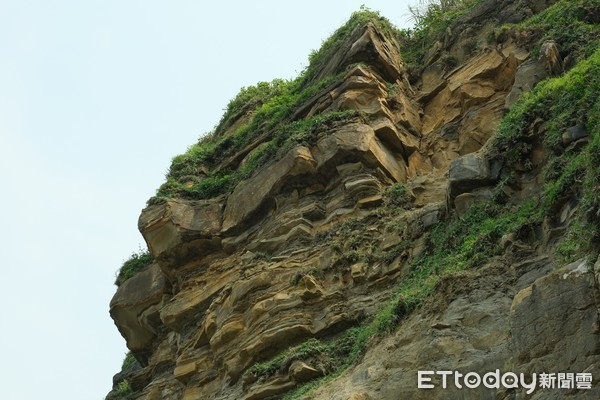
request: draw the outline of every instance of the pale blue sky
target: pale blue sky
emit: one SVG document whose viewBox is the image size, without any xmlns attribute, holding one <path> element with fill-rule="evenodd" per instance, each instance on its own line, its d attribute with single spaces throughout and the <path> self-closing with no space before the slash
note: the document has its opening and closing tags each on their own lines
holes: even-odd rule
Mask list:
<svg viewBox="0 0 600 400">
<path fill-rule="evenodd" d="M 100 400 L 110 390 L 112 375 L 119 370 L 126 348 L 108 313 L 108 304 L 115 290 L 114 275 L 121 263 L 144 242 L 136 227 L 140 210 L 164 179 L 171 157 L 182 152 L 218 122 L 224 108 L 240 87 L 275 78 L 293 78 L 304 68 L 310 50 L 316 48 L 362 4 L 381 12 L 398 26 L 409 26 L 407 1 L 348 0 L 287 2 L 277 1 L 225 1 L 209 3 L 187 0 L 161 1 L 96 0 L 90 1 L 0 0 L 0 168 L 2 224 L 0 269 L 5 287 L 0 292 L 3 314 L 0 329 L 0 383 L 2 398 L 14 400 Z"/>
</svg>

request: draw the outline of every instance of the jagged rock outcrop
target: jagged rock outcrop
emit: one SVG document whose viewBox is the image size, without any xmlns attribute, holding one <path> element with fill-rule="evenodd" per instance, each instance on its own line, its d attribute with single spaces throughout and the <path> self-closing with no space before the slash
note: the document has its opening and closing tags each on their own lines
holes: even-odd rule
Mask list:
<svg viewBox="0 0 600 400">
<path fill-rule="evenodd" d="M 129 381 L 131 399 L 197 400 L 202 399 L 278 399 L 301 385 L 337 370 L 323 343 L 338 343 L 339 353 L 346 357 L 360 339 L 347 334 L 371 319 L 382 305 L 397 297 L 397 287 L 415 276 L 415 264 L 430 252 L 439 225 L 455 216 L 463 219 L 477 203 L 513 195 L 515 204 L 539 192 L 543 164 L 549 151 L 540 140 L 528 139 L 534 155 L 530 167 L 513 168 L 489 147 L 499 122 L 521 92 L 530 91 L 542 79 L 563 70 L 559 49 L 548 42 L 545 59 L 532 58 L 529 48 L 508 35 L 467 54 L 462 50 L 466 39 L 486 37 L 498 20 L 515 22 L 548 6 L 545 1 L 527 2 L 526 10 L 512 2 L 483 1 L 456 22 L 469 27 L 467 35 L 449 29 L 432 49 L 414 79 L 404 64 L 398 40 L 373 22 L 357 26 L 316 69 L 305 86 L 336 74 L 342 76 L 297 105 L 288 118 L 297 122 L 334 112 L 353 110 L 361 116 L 318 128 L 311 140 L 295 143 L 238 182 L 229 192 L 201 200 L 174 198 L 146 206 L 137 225 L 156 261 L 120 286 L 110 304 L 110 313 L 138 363 L 115 377 L 115 388 L 108 398 L 118 398 L 118 382 Z M 494 241 L 493 250 L 479 261 L 477 268 L 442 273 L 439 282 L 430 284 L 432 293 L 415 312 L 407 298 L 399 297 L 394 309 L 402 327 L 372 345 L 347 371 L 308 396 L 314 399 L 329 399 L 464 398 L 464 390 L 418 390 L 416 370 L 514 371 L 523 372 L 598 372 L 599 259 L 594 270 L 582 261 L 562 267 L 551 250 L 572 217 L 578 202 L 565 200 L 560 221 L 549 220 L 497 238 L 495 231 L 469 241 L 469 249 Z M 223 171 L 241 169 L 274 134 L 266 129 L 240 148 L 229 151 L 217 165 Z M 520 390 L 491 390 L 483 388 L 469 392 L 465 398 L 548 398 L 545 391 L 529 397 Z M 220 133 L 228 137 L 252 118 L 252 107 L 243 107 Z M 564 146 L 589 138 L 584 126 L 572 126 L 561 137 Z M 312 340 L 321 343 L 303 355 L 288 351 Z M 210 174 L 208 166 L 196 170 L 202 180 Z M 443 54 L 453 54 L 458 64 L 450 66 Z M 595 388 L 580 398 L 596 398 L 600 395 Z M 279 362 L 260 367 L 261 363 L 281 355 Z M 392 202 L 389 186 L 401 187 Z M 543 122 L 535 123 L 537 131 L 545 129 Z M 559 392 L 574 397 L 581 392 Z"/>
</svg>

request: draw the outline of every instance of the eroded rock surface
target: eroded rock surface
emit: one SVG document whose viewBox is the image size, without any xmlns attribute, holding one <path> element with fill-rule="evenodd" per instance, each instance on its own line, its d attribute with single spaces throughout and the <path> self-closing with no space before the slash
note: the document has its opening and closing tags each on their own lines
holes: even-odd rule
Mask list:
<svg viewBox="0 0 600 400">
<path fill-rule="evenodd" d="M 511 390 L 480 387 L 476 389 L 458 388 L 449 380 L 448 387 L 443 390 L 440 376 L 433 377 L 432 382 L 436 387 L 432 389 L 417 389 L 418 371 L 442 371 L 477 372 L 481 376 L 490 371 L 525 373 L 530 383 L 532 373 L 553 372 L 587 372 L 596 376 L 600 359 L 598 329 L 598 283 L 593 272 L 582 260 L 559 269 L 549 264 L 550 260 L 531 254 L 509 265 L 493 260 L 479 271 L 445 281 L 440 291 L 445 295 L 432 298 L 422 311 L 408 318 L 396 334 L 383 340 L 368 352 L 361 364 L 351 369 L 339 379 L 320 388 L 310 399 L 347 400 L 357 391 L 378 399 L 548 399 L 596 399 L 600 393 L 597 387 L 589 390 L 545 389 L 539 387 L 530 395 L 522 388 Z"/>
<path fill-rule="evenodd" d="M 313 81 L 345 71 L 344 78 L 324 88 L 298 107 L 290 118 L 297 120 L 332 111 L 357 110 L 366 118 L 335 126 L 318 134 L 313 144 L 298 144 L 236 185 L 231 193 L 208 200 L 171 199 L 143 209 L 138 227 L 157 262 L 122 284 L 110 304 L 111 316 L 141 366 L 126 375 L 133 389 L 132 400 L 277 399 L 298 386 L 329 373 L 326 367 L 313 360 L 288 359 L 277 370 L 258 376 L 250 368 L 312 338 L 331 340 L 372 316 L 408 274 L 409 261 L 427 252 L 432 229 L 450 212 L 461 218 L 473 205 L 495 196 L 491 188 L 499 179 L 502 166 L 492 159 L 484 146 L 518 94 L 532 89 L 550 67 L 557 70 L 560 61 L 549 44 L 547 52 L 551 65 L 530 59 L 527 51 L 509 39 L 497 46 L 483 46 L 471 54 L 456 50 L 468 34 L 482 40 L 491 31 L 489 22 L 471 27 L 470 33 L 448 32 L 431 51 L 416 80 L 410 80 L 396 41 L 370 24 L 357 28 L 333 55 L 314 73 Z M 503 237 L 503 255 L 488 259 L 483 267 L 443 281 L 431 300 L 404 320 L 400 329 L 372 346 L 359 363 L 306 398 L 321 399 L 506 399 L 531 398 L 520 392 L 480 389 L 467 393 L 457 390 L 416 390 L 417 369 L 481 371 L 514 369 L 523 372 L 552 369 L 598 372 L 598 283 L 592 270 L 579 264 L 556 269 L 555 260 L 543 254 L 554 233 L 546 229 L 542 247 Z M 392 214 L 385 189 L 396 182 L 405 186 L 408 194 L 402 209 Z M 236 165 L 267 139 L 262 135 L 225 161 L 226 167 Z M 470 18 L 492 18 L 495 2 L 485 1 L 474 9 Z M 450 69 L 440 57 L 443 48 L 455 55 L 461 63 Z M 507 5 L 499 19 L 506 21 L 520 20 L 515 8 Z M 562 138 L 569 143 L 587 137 L 571 127 Z M 224 134 L 249 118 L 242 112 Z M 536 177 L 528 176 L 523 186 L 534 187 Z M 589 391 L 584 398 L 599 398 L 598 391 Z M 532 398 L 550 398 L 543 391 Z M 545 1 L 531 7 L 543 9 Z M 570 213 L 561 222 L 567 224 Z"/>
</svg>

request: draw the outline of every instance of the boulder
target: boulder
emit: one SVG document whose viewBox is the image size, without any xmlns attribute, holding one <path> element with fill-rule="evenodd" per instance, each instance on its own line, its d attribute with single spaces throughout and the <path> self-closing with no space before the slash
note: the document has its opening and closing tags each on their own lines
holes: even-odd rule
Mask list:
<svg viewBox="0 0 600 400">
<path fill-rule="evenodd" d="M 549 40 L 543 43 L 540 49 L 540 60 L 545 67 L 547 72 L 553 76 L 557 76 L 563 72 L 563 61 L 556 43 L 555 41 Z"/>
<path fill-rule="evenodd" d="M 492 175 L 488 159 L 477 153 L 472 153 L 455 159 L 451 164 L 449 171 L 449 194 L 451 199 L 455 198 L 459 195 L 471 191 L 476 188 L 489 185 L 495 181 L 497 177 Z"/>
<path fill-rule="evenodd" d="M 482 201 L 488 200 L 493 198 L 493 192 L 488 188 L 482 188 L 474 191 L 470 193 L 463 193 L 457 196 L 454 200 L 454 204 L 458 217 L 462 216 L 475 204 Z"/>
<path fill-rule="evenodd" d="M 327 76 L 342 70 L 349 65 L 362 62 L 367 62 L 373 69 L 384 77 L 387 81 L 392 82 L 402 77 L 403 65 L 397 45 L 392 45 L 392 38 L 388 38 L 379 31 L 373 24 L 370 23 L 361 27 L 357 27 L 351 34 L 349 39 L 329 58 L 317 72 L 311 81 L 318 81 Z"/>
<path fill-rule="evenodd" d="M 375 120 L 371 120 L 369 124 L 375 131 L 378 138 L 380 138 L 382 142 L 392 150 L 401 152 L 406 158 L 412 153 L 418 149 L 419 145 L 418 137 L 408 132 L 407 129 L 402 126 L 398 126 L 392 122 L 389 118 L 380 118 Z"/>
<path fill-rule="evenodd" d="M 532 90 L 536 84 L 547 77 L 548 73 L 543 63 L 530 59 L 519 66 L 516 72 L 513 85 L 508 95 L 505 100 L 505 109 L 509 109 L 523 92 L 527 92 Z"/>
<path fill-rule="evenodd" d="M 360 111 L 370 116 L 390 116 L 385 101 L 386 94 L 385 88 L 373 74 L 360 67 L 357 67 L 347 73 L 342 84 L 329 93 L 332 100 L 331 104 L 324 112 L 330 111 L 347 110 L 355 110 Z M 309 118 L 314 111 L 321 112 L 318 108 L 307 115 Z"/>
<path fill-rule="evenodd" d="M 301 361 L 297 360 L 292 363 L 288 371 L 290 375 L 294 382 L 299 383 L 303 383 L 317 378 L 323 375 L 322 372 L 312 367 Z"/>
<path fill-rule="evenodd" d="M 426 102 L 423 107 L 422 130 L 424 136 L 441 129 L 446 125 L 456 121 L 490 101 L 504 98 L 504 93 L 510 90 L 518 62 L 512 53 L 507 56 L 496 50 L 491 50 L 480 53 L 468 63 L 452 71 L 445 80 L 446 84 L 435 82 L 427 84 L 429 92 L 420 94 Z M 502 107 L 495 111 L 499 118 L 502 113 Z M 489 128 L 494 125 L 488 122 L 485 126 Z"/>
<path fill-rule="evenodd" d="M 563 132 L 562 137 L 563 146 L 567 146 L 576 141 L 580 139 L 585 138 L 589 136 L 589 134 L 585 126 L 580 125 L 576 125 L 568 128 Z"/>
</svg>

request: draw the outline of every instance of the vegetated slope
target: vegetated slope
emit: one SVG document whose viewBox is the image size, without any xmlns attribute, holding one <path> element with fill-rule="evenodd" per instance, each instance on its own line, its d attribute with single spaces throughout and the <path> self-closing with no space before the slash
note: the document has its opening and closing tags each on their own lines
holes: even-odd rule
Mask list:
<svg viewBox="0 0 600 400">
<path fill-rule="evenodd" d="M 174 159 L 166 180 L 140 216 L 139 226 L 151 254 L 137 254 L 120 277 L 110 312 L 131 351 L 107 398 L 152 399 L 274 399 L 521 398 L 525 389 L 417 389 L 417 370 L 548 372 L 588 372 L 598 377 L 598 283 L 593 271 L 598 269 L 600 202 L 598 72 L 599 6 L 597 1 L 479 1 L 443 2 L 418 14 L 416 31 L 398 31 L 375 12 L 361 9 L 311 56 L 309 68 L 295 80 L 264 83 L 243 90 L 229 105 L 215 131 Z M 595 383 L 591 390 L 536 390 L 532 398 L 599 398 Z"/>
</svg>

